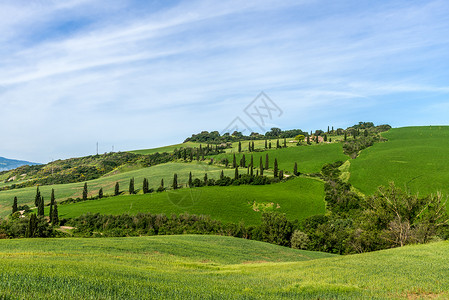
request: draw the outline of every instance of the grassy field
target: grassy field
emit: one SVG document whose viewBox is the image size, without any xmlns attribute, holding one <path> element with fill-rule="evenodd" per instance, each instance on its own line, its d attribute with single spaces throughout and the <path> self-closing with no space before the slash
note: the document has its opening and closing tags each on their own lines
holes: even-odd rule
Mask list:
<svg viewBox="0 0 449 300">
<path fill-rule="evenodd" d="M 262 152 L 245 153 L 245 158 L 248 165 L 252 153 L 254 159 L 254 164 L 258 169 L 259 165 L 260 157 L 262 157 L 265 166 L 265 157 L 268 152 L 269 158 L 269 166 L 272 170 L 275 158 L 278 160 L 278 168 L 284 170 L 291 172 L 293 171 L 294 163 L 298 162 L 298 170 L 303 173 L 310 173 L 319 172 L 322 166 L 327 163 L 331 163 L 340 160 L 345 161 L 349 158 L 343 154 L 342 145 L 339 143 L 334 143 L 330 144 L 324 144 L 305 146 L 295 146 L 279 149 L 273 149 Z M 214 157 L 217 162 L 226 157 L 232 164 L 233 157 L 233 153 L 221 154 Z M 243 153 L 236 153 L 237 164 L 238 164 L 243 154 Z"/>
<path fill-rule="evenodd" d="M 122 191 L 127 191 L 130 178 L 135 177 L 135 188 L 140 190 L 144 178 L 149 179 L 149 186 L 156 189 L 160 184 L 161 179 L 164 178 L 166 187 L 172 183 L 174 173 L 178 173 L 178 184 L 185 184 L 188 180 L 189 171 L 195 177 L 203 178 L 205 172 L 207 172 L 209 178 L 219 178 L 222 169 L 220 168 L 200 163 L 168 163 L 146 168 L 120 173 L 113 172 L 95 180 L 88 181 L 89 196 L 96 196 L 100 187 L 102 187 L 105 194 L 113 194 L 115 182 L 119 182 Z M 14 196 L 17 196 L 19 205 L 26 204 L 33 204 L 36 191 L 36 187 L 31 187 L 0 192 L 0 216 L 4 216 L 9 213 Z M 84 184 L 84 182 L 59 185 L 45 186 L 40 187 L 41 192 L 47 202 L 50 200 L 51 189 L 54 188 L 57 200 L 64 200 L 70 197 L 74 198 L 81 197 Z M 224 172 L 229 176 L 234 176 L 234 171 L 229 169 Z"/>
<path fill-rule="evenodd" d="M 0 240 L 0 298 L 26 298 L 65 299 L 305 299 L 368 299 L 405 298 L 412 299 L 433 298 L 446 299 L 449 295 L 449 256 L 449 243 L 445 242 L 343 257 L 326 254 L 295 250 L 258 242 L 227 237 L 207 236 L 159 236 L 157 237 L 87 239 L 40 239 Z"/>
<path fill-rule="evenodd" d="M 149 154 L 153 154 L 157 152 L 161 153 L 166 152 L 171 152 L 176 149 L 193 147 L 191 148 L 199 147 L 200 143 L 191 142 L 188 142 L 184 143 L 155 148 L 138 150 L 129 151 L 129 152 L 137 154 L 147 155 Z"/>
<path fill-rule="evenodd" d="M 317 180 L 299 177 L 286 182 L 269 185 L 259 186 L 244 185 L 240 186 L 189 188 L 143 195 L 127 195 L 58 206 L 60 218 L 75 217 L 88 212 L 107 214 L 114 214 L 146 212 L 156 213 L 175 214 L 184 213 L 209 215 L 214 219 L 237 223 L 243 220 L 247 225 L 260 224 L 262 210 L 274 210 L 285 213 L 289 219 L 302 219 L 312 215 L 325 213 L 325 208 L 323 183 Z"/>
<path fill-rule="evenodd" d="M 364 193 L 371 194 L 381 185 L 387 185 L 393 180 L 398 187 L 407 189 L 414 193 L 418 192 L 423 195 L 440 191 L 449 195 L 449 127 L 433 126 L 431 127 L 412 127 L 392 129 L 388 132 L 383 134 L 389 141 L 384 143 L 379 143 L 363 151 L 357 159 L 351 161 L 350 174 L 351 172 L 350 182 Z"/>
</svg>

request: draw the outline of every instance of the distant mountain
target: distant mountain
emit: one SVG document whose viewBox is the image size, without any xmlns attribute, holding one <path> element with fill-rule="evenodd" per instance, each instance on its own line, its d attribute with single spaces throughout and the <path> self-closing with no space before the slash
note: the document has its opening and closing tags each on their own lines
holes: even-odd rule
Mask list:
<svg viewBox="0 0 449 300">
<path fill-rule="evenodd" d="M 18 167 L 25 165 L 38 165 L 38 163 L 28 162 L 29 161 L 24 161 L 9 159 L 2 157 L 0 157 L 0 171 L 5 171 L 17 168 Z"/>
</svg>

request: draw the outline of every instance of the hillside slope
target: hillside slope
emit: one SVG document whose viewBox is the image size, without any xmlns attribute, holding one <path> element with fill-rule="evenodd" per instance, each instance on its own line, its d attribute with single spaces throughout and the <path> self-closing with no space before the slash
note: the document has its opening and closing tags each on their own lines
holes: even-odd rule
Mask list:
<svg viewBox="0 0 449 300">
<path fill-rule="evenodd" d="M 378 143 L 362 152 L 358 158 L 351 161 L 350 174 L 351 172 L 350 182 L 364 193 L 371 194 L 381 185 L 387 186 L 393 180 L 398 187 L 407 189 L 414 193 L 418 192 L 423 195 L 440 191 L 444 193 L 449 194 L 449 151 L 449 126 L 429 126 L 427 127 L 409 127 L 392 129 L 382 135 L 389 140 L 384 143 Z"/>
<path fill-rule="evenodd" d="M 3 158 L 5 157 L 0 157 L 0 172 L 5 171 L 11 170 L 17 168 L 21 166 L 28 165 L 37 165 L 39 164 L 31 162 L 18 160 Z"/>
<path fill-rule="evenodd" d="M 159 236 L 157 237 L 87 239 L 44 239 L 0 240 L 0 297 L 27 297 L 31 294 L 38 298 L 56 299 L 95 298 L 148 299 L 335 299 L 437 298 L 444 299 L 449 297 L 448 242 L 408 247 L 352 256 L 333 256 L 322 253 L 295 250 L 258 242 L 220 236 Z"/>
</svg>

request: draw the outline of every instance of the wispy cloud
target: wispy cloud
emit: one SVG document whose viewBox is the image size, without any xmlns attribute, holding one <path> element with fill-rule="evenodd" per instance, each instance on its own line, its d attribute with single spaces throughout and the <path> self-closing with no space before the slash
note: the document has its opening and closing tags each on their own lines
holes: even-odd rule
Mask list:
<svg viewBox="0 0 449 300">
<path fill-rule="evenodd" d="M 209 1 L 184 1 L 143 3 L 139 1 L 114 1 L 105 6 L 103 1 L 36 1 L 31 6 L 18 1 L 0 5 L 0 125 L 3 129 L 0 155 L 39 161 L 91 153 L 97 140 L 109 151 L 113 143 L 116 149 L 123 150 L 178 142 L 188 135 L 199 130 L 222 130 L 263 89 L 286 111 L 283 117 L 272 125 L 283 127 L 298 127 L 309 130 L 329 125 L 346 126 L 363 118 L 383 122 L 387 115 L 393 125 L 407 125 L 407 120 L 400 115 L 417 116 L 403 104 L 406 98 L 413 109 L 432 101 L 445 101 L 449 92 L 448 74 L 449 54 L 449 5 L 444 1 L 417 2 L 403 1 L 363 4 L 357 1 L 331 4 L 320 1 L 224 1 L 213 4 Z M 442 119 L 438 111 L 424 110 L 427 115 L 419 119 L 429 123 L 435 118 Z"/>
</svg>

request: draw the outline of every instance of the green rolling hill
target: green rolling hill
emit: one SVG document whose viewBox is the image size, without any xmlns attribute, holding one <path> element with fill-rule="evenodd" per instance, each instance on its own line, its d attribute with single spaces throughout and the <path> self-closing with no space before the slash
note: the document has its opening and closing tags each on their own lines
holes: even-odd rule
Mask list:
<svg viewBox="0 0 449 300">
<path fill-rule="evenodd" d="M 449 126 L 429 126 L 427 127 L 409 127 L 392 129 L 382 135 L 389 140 L 383 143 L 379 143 L 363 151 L 357 159 L 351 161 L 350 174 L 350 182 L 361 191 L 366 194 L 371 194 L 381 185 L 388 185 L 393 180 L 398 187 L 405 188 L 414 193 L 427 194 L 441 192 L 449 195 Z"/>
<path fill-rule="evenodd" d="M 26 298 L 32 294 L 35 298 L 58 299 L 100 298 L 135 299 L 337 299 L 445 299 L 449 298 L 448 242 L 444 242 L 394 249 L 371 253 L 347 256 L 333 256 L 325 253 L 301 251 L 248 240 L 216 236 L 168 236 L 124 238 L 74 239 L 38 239 L 0 240 L 0 298 Z"/>
</svg>

